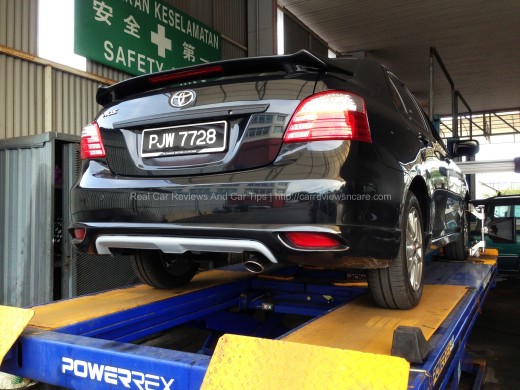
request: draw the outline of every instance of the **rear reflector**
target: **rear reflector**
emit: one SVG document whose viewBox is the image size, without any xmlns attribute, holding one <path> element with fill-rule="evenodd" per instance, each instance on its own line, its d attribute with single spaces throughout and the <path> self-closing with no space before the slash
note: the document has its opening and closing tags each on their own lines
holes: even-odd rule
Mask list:
<svg viewBox="0 0 520 390">
<path fill-rule="evenodd" d="M 84 127 L 81 134 L 80 149 L 80 153 L 81 159 L 86 159 L 105 158 L 106 155 L 103 143 L 100 134 L 99 126 L 96 122 L 92 122 L 92 123 Z"/>
<path fill-rule="evenodd" d="M 371 143 L 371 137 L 364 99 L 353 93 L 335 90 L 331 90 L 315 94 L 303 100 L 295 111 L 284 136 L 284 143 L 297 142 L 304 142 L 324 140 L 353 140 Z"/>
<path fill-rule="evenodd" d="M 285 237 L 294 245 L 299 247 L 308 248 L 330 248 L 339 246 L 343 244 L 338 240 L 334 237 L 328 234 L 321 233 L 307 232 L 288 232 L 290 233 L 285 233 Z"/>
<path fill-rule="evenodd" d="M 199 69 L 174 72 L 168 74 L 153 76 L 148 79 L 150 83 L 154 84 L 158 84 L 166 82 L 178 81 L 188 79 L 199 78 L 201 77 L 222 74 L 224 71 L 223 67 L 218 65 L 212 65 L 214 66 L 209 66 Z"/>
<path fill-rule="evenodd" d="M 78 229 L 74 229 L 74 237 L 77 239 L 82 241 L 85 237 L 86 233 L 86 229 L 82 228 L 76 228 Z"/>
</svg>

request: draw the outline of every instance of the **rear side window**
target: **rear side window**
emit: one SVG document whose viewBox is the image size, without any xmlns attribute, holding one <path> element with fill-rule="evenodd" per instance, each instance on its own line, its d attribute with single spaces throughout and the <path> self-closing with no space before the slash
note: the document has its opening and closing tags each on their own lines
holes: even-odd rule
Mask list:
<svg viewBox="0 0 520 390">
<path fill-rule="evenodd" d="M 496 218 L 511 217 L 520 218 L 520 205 L 501 205 L 499 206 L 495 206 L 493 216 Z"/>
<path fill-rule="evenodd" d="M 401 82 L 393 76 L 394 75 L 389 74 L 389 78 L 391 87 L 391 91 L 394 102 L 401 113 L 411 121 L 415 122 L 415 123 L 423 128 L 425 127 L 424 123 L 423 118 L 415 101 L 411 94 Z"/>
</svg>

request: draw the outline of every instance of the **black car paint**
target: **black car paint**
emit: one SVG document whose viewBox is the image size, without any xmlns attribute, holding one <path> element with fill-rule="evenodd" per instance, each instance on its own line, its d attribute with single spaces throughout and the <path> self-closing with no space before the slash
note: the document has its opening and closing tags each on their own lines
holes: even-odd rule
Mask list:
<svg viewBox="0 0 520 390">
<path fill-rule="evenodd" d="M 377 268 L 386 266 L 396 257 L 400 242 L 400 220 L 405 194 L 412 189 L 418 195 L 427 225 L 425 229 L 431 249 L 444 245 L 458 238 L 467 189 L 462 175 L 448 157 L 444 147 L 421 112 L 424 121 L 422 127 L 393 105 L 388 70 L 375 62 L 363 59 L 354 77 L 331 67 L 327 70 L 310 67 L 291 73 L 276 72 L 216 79 L 188 86 L 198 94 L 197 103 L 187 109 L 176 109 L 168 105 L 170 94 L 187 87 L 181 85 L 132 95 L 130 85 L 124 88 L 124 100 L 109 102 L 97 117 L 107 154 L 107 159 L 83 161 L 82 175 L 72 190 L 72 229 L 87 227 L 85 240 L 73 240 L 79 249 L 94 253 L 94 239 L 101 234 L 151 235 L 242 238 L 256 239 L 266 244 L 280 261 L 335 267 Z M 307 96 L 331 89 L 345 90 L 364 96 L 373 143 L 354 141 L 319 141 L 297 144 L 282 143 L 283 131 L 255 141 L 247 139 L 247 132 L 254 128 L 255 119 L 262 115 L 282 117 L 284 130 L 299 103 Z M 202 122 L 208 119 L 229 121 L 230 145 L 225 152 L 208 155 L 176 156 L 144 159 L 139 156 L 140 134 L 143 128 Z M 340 251 L 300 251 L 288 248 L 280 239 L 281 232 L 296 230 L 319 230 L 337 234 L 348 249 Z M 385 200 L 346 200 L 348 196 L 389 195 Z M 261 196 L 259 183 L 272 190 L 267 205 Z M 275 205 L 275 195 L 287 201 Z M 227 194 L 221 198 L 211 199 L 211 194 Z M 105 94 L 100 101 L 108 101 Z"/>
</svg>

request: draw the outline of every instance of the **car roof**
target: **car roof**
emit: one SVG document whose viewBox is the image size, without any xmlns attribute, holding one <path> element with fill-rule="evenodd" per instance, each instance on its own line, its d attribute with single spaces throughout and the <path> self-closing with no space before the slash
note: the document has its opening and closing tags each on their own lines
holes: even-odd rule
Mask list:
<svg viewBox="0 0 520 390">
<path fill-rule="evenodd" d="M 505 205 L 520 204 L 520 195 L 508 195 L 504 196 L 498 196 L 482 199 L 472 200 L 469 202 L 475 205 Z"/>
</svg>

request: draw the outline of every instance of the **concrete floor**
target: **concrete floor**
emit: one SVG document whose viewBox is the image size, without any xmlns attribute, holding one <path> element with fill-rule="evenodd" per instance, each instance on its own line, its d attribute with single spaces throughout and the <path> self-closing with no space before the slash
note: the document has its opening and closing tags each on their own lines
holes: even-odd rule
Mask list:
<svg viewBox="0 0 520 390">
<path fill-rule="evenodd" d="M 474 359 L 486 360 L 487 365 L 484 390 L 499 390 L 520 389 L 520 275 L 501 273 L 496 277 L 496 286 L 491 290 L 483 307 L 483 311 L 477 320 L 469 339 L 467 350 Z M 184 346 L 180 345 L 179 338 L 167 334 L 145 343 L 152 346 L 169 347 L 174 345 L 176 350 L 191 350 L 196 339 L 202 342 L 205 336 L 196 330 L 191 337 L 186 337 L 186 330 L 182 330 Z M 30 389 L 39 390 L 60 389 L 56 387 L 42 384 L 37 384 Z M 472 388 L 471 378 L 467 378 L 461 389 Z"/>
<path fill-rule="evenodd" d="M 496 277 L 496 286 L 491 290 L 468 341 L 467 350 L 474 358 L 486 360 L 487 366 L 484 390 L 499 390 L 520 389 L 520 275 L 501 273 Z"/>
</svg>

